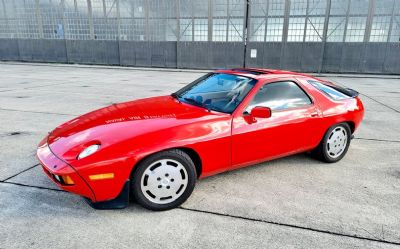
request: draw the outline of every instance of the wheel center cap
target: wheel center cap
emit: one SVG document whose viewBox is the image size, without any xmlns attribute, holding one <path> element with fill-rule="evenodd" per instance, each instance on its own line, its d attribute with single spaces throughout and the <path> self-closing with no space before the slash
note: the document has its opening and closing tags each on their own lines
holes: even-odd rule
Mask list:
<svg viewBox="0 0 400 249">
<path fill-rule="evenodd" d="M 168 185 L 170 181 L 166 178 L 165 177 L 162 181 L 163 186 L 164 185 Z"/>
</svg>

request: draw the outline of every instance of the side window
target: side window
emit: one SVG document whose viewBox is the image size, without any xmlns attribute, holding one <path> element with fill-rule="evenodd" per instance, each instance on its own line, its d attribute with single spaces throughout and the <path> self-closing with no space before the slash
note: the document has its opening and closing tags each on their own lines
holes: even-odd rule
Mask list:
<svg viewBox="0 0 400 249">
<path fill-rule="evenodd" d="M 263 86 L 255 96 L 245 111 L 249 113 L 251 109 L 257 106 L 268 107 L 272 110 L 281 110 L 298 107 L 304 106 L 308 105 L 312 103 L 310 99 L 307 95 L 296 83 L 288 81 L 280 82 L 270 83 Z"/>
</svg>

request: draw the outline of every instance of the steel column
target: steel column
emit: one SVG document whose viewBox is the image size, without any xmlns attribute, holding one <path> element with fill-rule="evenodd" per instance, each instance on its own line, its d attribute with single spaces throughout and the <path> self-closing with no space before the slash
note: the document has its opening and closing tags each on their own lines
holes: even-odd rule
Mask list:
<svg viewBox="0 0 400 249">
<path fill-rule="evenodd" d="M 65 57 L 67 62 L 69 62 L 68 50 L 67 41 L 67 27 L 65 19 L 65 14 L 64 16 L 65 10 L 65 0 L 61 0 L 61 7 L 60 5 L 61 10 L 61 14 L 63 29 L 63 37 L 65 49 Z"/>
<path fill-rule="evenodd" d="M 208 42 L 212 42 L 213 30 L 213 7 L 212 9 L 213 4 L 213 0 L 208 0 L 208 38 Z"/>
<path fill-rule="evenodd" d="M 95 39 L 94 30 L 93 18 L 92 11 L 92 7 L 91 0 L 87 0 L 88 14 L 89 22 L 90 38 L 91 40 Z"/>
<path fill-rule="evenodd" d="M 391 17 L 390 21 L 388 34 L 387 41 L 388 42 L 390 42 L 392 30 L 395 16 L 395 12 L 396 0 L 394 0 L 393 3 Z"/>
<path fill-rule="evenodd" d="M 226 42 L 228 42 L 229 33 L 229 29 L 230 15 L 230 0 L 226 0 L 227 2 L 227 13 L 226 28 Z"/>
<path fill-rule="evenodd" d="M 176 2 L 176 11 L 177 27 L 177 32 L 176 30 L 177 35 L 176 40 L 178 45 L 178 41 L 179 43 L 181 37 L 179 36 L 181 36 L 180 25 L 180 0 L 175 0 Z M 178 47 L 177 45 L 177 49 L 178 53 L 179 53 Z"/>
<path fill-rule="evenodd" d="M 119 42 L 121 34 L 121 30 L 120 21 L 121 17 L 120 16 L 120 0 L 115 0 L 116 2 L 116 6 L 117 22 L 117 26 L 118 30 L 117 37 L 117 41 Z"/>
<path fill-rule="evenodd" d="M 3 7 L 2 6 L 3 12 L 3 14 L 6 19 L 7 19 L 6 8 L 4 2 L 4 0 L 2 0 L 1 3 Z"/>
<path fill-rule="evenodd" d="M 281 56 L 280 63 L 280 68 L 283 68 L 283 61 L 285 60 L 281 59 L 284 57 L 287 41 L 288 35 L 288 29 L 290 10 L 290 4 L 291 4 L 290 0 L 285 0 L 284 19 L 282 36 L 281 53 L 280 51 Z"/>
<path fill-rule="evenodd" d="M 35 0 L 35 13 L 37 21 L 38 28 L 39 32 L 39 38 L 43 39 L 44 37 L 43 30 L 43 26 L 42 19 L 40 11 L 39 0 Z"/>
<path fill-rule="evenodd" d="M 11 31 L 11 29 L 9 24 L 8 19 L 6 8 L 6 6 L 4 2 L 4 0 L 3 0 L 0 2 L 3 7 L 2 10 L 3 8 L 3 14 L 7 29 L 7 31 L 8 29 L 10 33 Z"/>
<path fill-rule="evenodd" d="M 285 0 L 284 20 L 283 26 L 282 41 L 284 43 L 288 42 L 287 41 L 288 35 L 288 28 L 290 12 L 290 4 L 291 4 L 290 0 Z"/>
<path fill-rule="evenodd" d="M 365 31 L 364 36 L 364 40 L 363 38 L 364 43 L 369 42 L 370 35 L 371 33 L 372 24 L 374 15 L 375 7 L 375 1 L 377 0 L 370 0 L 369 3 L 369 7 L 368 14 L 367 18 Z"/>
<path fill-rule="evenodd" d="M 323 31 L 322 42 L 323 44 L 321 54 L 321 58 L 320 65 L 318 69 L 318 73 L 321 73 L 324 61 L 325 51 L 327 40 L 327 35 L 329 23 L 330 14 L 331 4 L 331 0 L 327 0 L 327 4 L 325 13 L 325 17 Z"/>
<path fill-rule="evenodd" d="M 307 0 L 306 11 L 305 22 L 304 26 L 303 39 L 303 44 L 305 43 L 306 39 L 307 30 L 309 14 L 309 10 L 310 0 Z"/>
<path fill-rule="evenodd" d="M 103 17 L 106 18 L 107 18 L 107 13 L 105 0 L 102 0 L 103 10 Z"/>
<path fill-rule="evenodd" d="M 266 42 L 267 31 L 268 27 L 268 23 L 269 17 L 268 19 L 269 11 L 269 6 L 270 0 L 267 0 L 266 3 L 267 6 L 266 7 L 265 17 L 263 18 L 265 18 L 264 29 L 264 42 Z"/>
<path fill-rule="evenodd" d="M 149 41 L 150 41 L 149 32 L 150 34 L 149 29 L 149 0 L 144 0 L 145 4 L 144 8 L 145 12 L 145 35 L 144 40 Z"/>
<path fill-rule="evenodd" d="M 250 20 L 249 20 L 251 15 L 250 12 L 250 2 L 249 0 L 245 0 L 245 14 L 244 19 L 245 19 L 243 31 L 243 38 L 244 48 L 243 63 L 243 67 L 247 67 L 246 66 L 247 50 L 249 34 L 249 24 Z"/>
<path fill-rule="evenodd" d="M 194 14 L 194 1 L 191 1 L 191 9 L 190 9 L 192 20 L 192 26 L 191 24 L 192 30 L 191 28 L 192 36 L 191 34 L 192 39 L 190 40 L 194 41 L 195 39 L 194 40 L 195 33 L 194 31 L 195 27 L 195 23 L 194 19 L 195 21 Z"/>
<path fill-rule="evenodd" d="M 346 13 L 346 17 L 344 29 L 344 33 L 342 42 L 345 42 L 346 40 L 347 33 L 347 29 L 349 18 L 350 11 L 351 5 L 351 0 L 348 0 L 348 4 Z"/>
</svg>

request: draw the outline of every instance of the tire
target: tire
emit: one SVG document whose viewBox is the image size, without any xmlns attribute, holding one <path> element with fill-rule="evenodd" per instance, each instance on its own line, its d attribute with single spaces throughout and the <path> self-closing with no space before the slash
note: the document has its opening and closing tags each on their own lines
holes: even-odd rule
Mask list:
<svg viewBox="0 0 400 249">
<path fill-rule="evenodd" d="M 195 186 L 197 175 L 195 165 L 189 156 L 181 150 L 175 149 L 171 150 L 160 152 L 150 156 L 139 163 L 132 177 L 132 184 L 131 186 L 134 199 L 143 207 L 151 210 L 158 211 L 166 210 L 176 208 L 186 201 L 191 194 Z"/>
<path fill-rule="evenodd" d="M 314 149 L 311 154 L 318 159 L 324 162 L 331 163 L 337 162 L 341 160 L 346 154 L 350 145 L 351 137 L 351 129 L 347 123 L 340 123 L 335 125 L 334 125 L 328 129 L 320 143 L 317 148 Z"/>
</svg>

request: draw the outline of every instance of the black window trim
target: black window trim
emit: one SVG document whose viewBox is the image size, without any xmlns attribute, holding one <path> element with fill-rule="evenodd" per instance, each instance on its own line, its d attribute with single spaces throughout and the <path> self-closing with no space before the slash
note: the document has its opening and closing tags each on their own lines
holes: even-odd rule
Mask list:
<svg viewBox="0 0 400 249">
<path fill-rule="evenodd" d="M 254 98 L 257 93 L 266 85 L 271 84 L 286 82 L 291 82 L 297 85 L 301 90 L 307 96 L 311 103 L 303 106 L 287 108 L 288 109 L 275 110 L 271 110 L 271 112 L 277 112 L 290 111 L 298 109 L 305 109 L 315 105 L 314 98 L 309 95 L 306 91 L 299 83 L 292 79 L 288 79 L 290 80 L 282 80 L 265 83 L 260 87 L 253 97 Z M 244 109 L 243 115 L 251 115 L 246 110 L 249 106 L 250 102 Z"/>
</svg>

